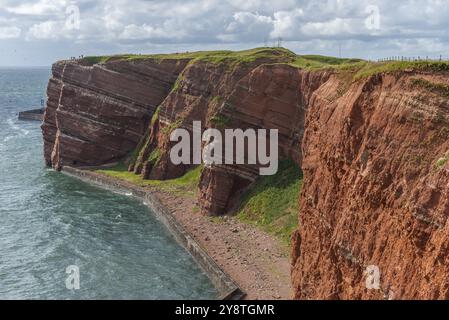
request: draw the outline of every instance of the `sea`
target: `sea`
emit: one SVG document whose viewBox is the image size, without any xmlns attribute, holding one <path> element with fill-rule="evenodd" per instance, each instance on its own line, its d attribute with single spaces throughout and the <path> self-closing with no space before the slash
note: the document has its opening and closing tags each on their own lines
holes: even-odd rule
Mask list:
<svg viewBox="0 0 449 320">
<path fill-rule="evenodd" d="M 52 300 L 83 299 L 216 299 L 218 293 L 207 276 L 187 251 L 178 244 L 170 233 L 145 204 L 129 196 L 112 193 L 46 168 L 43 157 L 43 140 L 39 122 L 18 121 L 18 112 L 39 107 L 45 96 L 46 85 L 50 76 L 50 68 L 0 68 L 0 299 L 48 299 Z"/>
</svg>

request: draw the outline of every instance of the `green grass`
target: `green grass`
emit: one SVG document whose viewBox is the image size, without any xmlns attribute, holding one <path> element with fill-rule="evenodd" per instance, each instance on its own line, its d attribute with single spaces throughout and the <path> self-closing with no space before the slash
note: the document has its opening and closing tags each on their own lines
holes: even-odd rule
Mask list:
<svg viewBox="0 0 449 320">
<path fill-rule="evenodd" d="M 236 51 L 225 50 L 189 52 L 165 54 L 142 54 L 138 55 L 134 54 L 129 54 L 110 56 L 91 56 L 83 58 L 83 61 L 90 64 L 101 63 L 105 63 L 112 60 L 116 60 L 129 61 L 145 59 L 153 59 L 158 61 L 174 59 L 184 59 L 197 60 L 217 63 L 233 61 L 244 62 L 252 62 L 262 58 L 270 58 L 275 59 L 288 58 L 293 59 L 296 55 L 287 49 L 283 48 L 255 48 L 255 49 Z"/>
<path fill-rule="evenodd" d="M 149 131 L 140 141 L 136 148 L 122 161 L 125 161 L 127 165 L 132 164 L 136 164 L 139 159 L 142 156 L 143 150 L 147 145 L 149 142 Z"/>
<path fill-rule="evenodd" d="M 367 62 L 360 59 L 339 58 L 317 55 L 298 55 L 293 61 L 289 63 L 292 66 L 299 68 L 311 70 L 330 69 L 336 69 L 344 67 L 356 67 Z"/>
<path fill-rule="evenodd" d="M 182 120 L 183 119 L 179 118 L 172 123 L 167 126 L 162 128 L 161 131 L 162 134 L 167 137 L 170 136 L 173 131 L 181 126 L 182 122 Z"/>
<path fill-rule="evenodd" d="M 213 104 L 217 104 L 221 103 L 224 99 L 223 97 L 219 96 L 215 96 L 211 99 L 211 103 Z"/>
<path fill-rule="evenodd" d="M 364 62 L 363 61 L 362 59 L 346 58 L 339 58 L 327 56 L 317 55 L 302 55 L 301 57 L 310 61 L 316 61 L 314 62 L 330 65 L 355 64 L 354 63 Z"/>
<path fill-rule="evenodd" d="M 449 98 L 449 85 L 447 85 L 440 83 L 436 83 L 420 78 L 415 78 L 410 80 L 413 86 L 425 89 L 426 90 L 437 94 L 444 97 Z"/>
<path fill-rule="evenodd" d="M 259 179 L 254 186 L 242 196 L 242 202 L 238 212 L 238 218 L 244 222 L 256 225 L 280 239 L 286 246 L 290 246 L 290 239 L 292 232 L 298 227 L 299 200 L 299 196 L 302 185 L 302 174 L 300 168 L 290 160 L 283 160 L 280 164 L 277 174 L 270 176 L 264 176 Z"/>
<path fill-rule="evenodd" d="M 248 50 L 238 51 L 228 51 L 228 50 L 188 52 L 167 54 L 145 54 L 139 55 L 131 54 L 111 56 L 85 57 L 83 60 L 90 65 L 97 63 L 105 63 L 114 60 L 121 60 L 130 61 L 144 59 L 153 59 L 159 62 L 168 59 L 187 59 L 192 61 L 190 62 L 201 61 L 213 63 L 226 63 L 230 68 L 242 63 L 250 63 L 263 59 L 264 63 L 279 63 L 288 64 L 298 68 L 310 70 L 318 70 L 331 69 L 337 72 L 342 71 L 348 71 L 354 74 L 353 81 L 355 81 L 381 73 L 391 73 L 406 70 L 412 70 L 442 72 L 449 72 L 449 62 L 427 61 L 399 61 L 377 62 L 370 62 L 360 59 L 340 58 L 317 55 L 298 55 L 288 49 L 282 48 L 273 48 L 263 47 Z M 179 81 L 173 88 L 175 91 L 179 85 Z"/>
<path fill-rule="evenodd" d="M 213 116 L 210 121 L 218 128 L 224 128 L 230 125 L 231 121 L 231 120 L 228 116 L 220 114 L 217 114 Z"/>
<path fill-rule="evenodd" d="M 117 179 L 123 180 L 142 187 L 157 187 L 165 191 L 189 197 L 195 197 L 197 192 L 197 187 L 202 169 L 201 165 L 189 171 L 183 176 L 177 179 L 165 180 L 144 180 L 141 176 L 128 171 L 126 164 L 121 163 L 113 167 L 106 169 L 98 170 L 94 171 Z"/>
<path fill-rule="evenodd" d="M 158 106 L 155 111 L 151 119 L 150 125 L 151 125 L 152 128 L 156 122 L 159 118 L 160 106 Z"/>
<path fill-rule="evenodd" d="M 449 164 L 449 151 L 447 151 L 445 155 L 442 158 L 438 159 L 438 161 L 436 163 L 437 168 L 442 169 L 448 162 Z"/>
<path fill-rule="evenodd" d="M 179 87 L 180 89 L 181 82 L 182 82 L 184 78 L 183 73 L 181 73 L 178 77 L 173 86 L 170 92 L 174 92 L 178 91 Z"/>
<path fill-rule="evenodd" d="M 145 59 L 153 59 L 160 62 L 169 59 L 189 59 L 193 61 L 202 61 L 212 63 L 225 63 L 232 67 L 242 63 L 251 63 L 263 59 L 268 63 L 287 63 L 295 67 L 317 69 L 335 67 L 345 65 L 354 65 L 363 61 L 359 59 L 342 59 L 317 55 L 306 55 L 300 56 L 289 50 L 284 48 L 263 47 L 246 50 L 238 51 L 220 50 L 222 51 L 204 51 L 166 54 L 144 54 L 140 55 L 130 54 L 111 56 L 87 57 L 82 59 L 87 63 L 92 65 L 96 63 L 105 63 L 109 61 L 116 60 L 131 61 Z"/>
<path fill-rule="evenodd" d="M 214 63 L 229 63 L 232 67 L 238 64 L 251 63 L 255 62 L 258 60 L 262 59 L 266 60 L 270 62 L 286 62 L 290 61 L 296 57 L 296 54 L 286 49 L 282 48 L 255 48 L 255 49 L 240 51 L 225 51 L 218 54 L 207 54 L 203 56 L 198 58 L 198 60 Z"/>
<path fill-rule="evenodd" d="M 354 75 L 354 79 L 357 80 L 365 78 L 381 73 L 389 73 L 407 70 L 427 71 L 440 72 L 445 72 L 449 71 L 449 62 L 419 61 L 388 61 L 390 62 L 367 63 Z"/>
<path fill-rule="evenodd" d="M 88 64 L 88 65 L 92 65 L 96 64 L 105 63 L 109 61 L 112 57 L 113 56 L 90 56 L 82 59 L 82 61 Z"/>
<path fill-rule="evenodd" d="M 161 153 L 159 149 L 160 148 L 157 148 L 153 149 L 149 156 L 148 161 L 150 163 L 154 166 L 156 166 L 159 162 L 161 158 Z"/>
</svg>

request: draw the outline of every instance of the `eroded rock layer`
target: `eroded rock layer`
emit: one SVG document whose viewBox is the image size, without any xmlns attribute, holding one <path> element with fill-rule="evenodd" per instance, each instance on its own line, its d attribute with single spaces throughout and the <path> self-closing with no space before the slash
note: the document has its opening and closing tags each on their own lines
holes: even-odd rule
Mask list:
<svg viewBox="0 0 449 320">
<path fill-rule="evenodd" d="M 376 75 L 351 85 L 344 95 L 336 99 L 328 99 L 337 91 L 338 81 L 331 79 L 314 92 L 307 111 L 302 149 L 302 168 L 304 172 L 304 187 L 301 197 L 299 228 L 294 237 L 292 277 L 297 299 L 449 299 L 449 293 L 449 184 L 449 166 L 440 160 L 449 149 L 449 106 L 447 96 L 415 85 L 418 79 L 426 79 L 436 88 L 448 86 L 449 76 L 403 73 L 394 75 Z"/>
<path fill-rule="evenodd" d="M 174 166 L 170 160 L 170 151 L 173 144 L 169 140 L 170 132 L 176 128 L 184 128 L 192 132 L 193 121 L 201 121 L 203 131 L 208 128 L 215 128 L 222 131 L 226 128 L 255 129 L 278 129 L 281 158 L 293 158 L 300 164 L 300 146 L 303 133 L 305 109 L 311 92 L 329 77 L 329 72 L 314 73 L 302 72 L 297 68 L 281 63 L 272 64 L 263 59 L 237 66 L 224 63 L 197 62 L 189 64 L 180 76 L 174 88 L 160 106 L 144 148 L 137 159 L 130 167 L 136 173 L 154 179 L 166 179 L 178 177 L 185 173 L 189 166 L 180 165 Z M 204 214 L 221 215 L 232 209 L 238 200 L 236 196 L 259 176 L 258 166 L 228 165 L 215 165 L 204 169 L 199 186 L 199 207 Z"/>
<path fill-rule="evenodd" d="M 160 62 L 151 59 L 130 61 L 112 61 L 104 64 L 88 65 L 75 61 L 62 61 L 53 65 L 53 75 L 49 82 L 47 91 L 48 99 L 44 123 L 42 127 L 45 144 L 45 158 L 48 165 L 58 168 L 64 165 L 86 166 L 99 165 L 118 160 L 134 149 L 146 131 L 153 113 L 156 108 L 166 96 L 188 61 L 184 60 L 168 60 Z"/>
</svg>

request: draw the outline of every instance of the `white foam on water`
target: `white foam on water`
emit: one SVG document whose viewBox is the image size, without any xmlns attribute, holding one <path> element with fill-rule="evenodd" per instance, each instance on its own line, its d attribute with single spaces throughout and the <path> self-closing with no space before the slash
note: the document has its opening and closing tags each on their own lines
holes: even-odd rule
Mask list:
<svg viewBox="0 0 449 320">
<path fill-rule="evenodd" d="M 20 130 L 20 127 L 15 124 L 13 120 L 13 118 L 9 118 L 8 120 L 7 118 L 7 123 L 10 127 L 11 128 L 17 131 L 18 130 Z"/>
<path fill-rule="evenodd" d="M 15 123 L 13 118 L 9 118 L 8 120 L 7 118 L 7 123 L 10 127 L 12 129 L 16 131 L 20 131 L 22 134 L 27 135 L 29 134 L 29 131 L 20 127 Z"/>
</svg>

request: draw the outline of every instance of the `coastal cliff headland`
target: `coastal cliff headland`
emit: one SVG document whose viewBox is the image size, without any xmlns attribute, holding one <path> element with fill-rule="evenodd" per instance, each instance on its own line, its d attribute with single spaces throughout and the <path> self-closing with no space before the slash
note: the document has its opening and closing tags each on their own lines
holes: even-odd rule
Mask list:
<svg viewBox="0 0 449 320">
<path fill-rule="evenodd" d="M 193 214 L 201 216 L 221 216 L 232 212 L 291 244 L 291 281 L 296 299 L 449 299 L 449 293 L 449 123 L 449 65 L 442 62 L 395 62 L 375 63 L 353 59 L 340 59 L 318 56 L 300 56 L 281 48 L 260 48 L 241 52 L 219 51 L 157 55 L 128 55 L 61 61 L 54 64 L 47 91 L 48 97 L 43 127 L 45 162 L 57 170 L 65 166 L 80 167 L 116 166 L 99 173 L 141 184 L 168 185 L 163 182 L 195 176 L 196 190 L 191 190 Z M 199 167 L 173 164 L 170 160 L 170 133 L 177 128 L 192 130 L 192 121 L 202 121 L 204 128 L 279 129 L 280 171 L 273 177 L 259 177 L 256 165 L 219 165 Z M 366 287 L 366 270 L 375 266 L 380 273 L 379 288 Z"/>
</svg>

